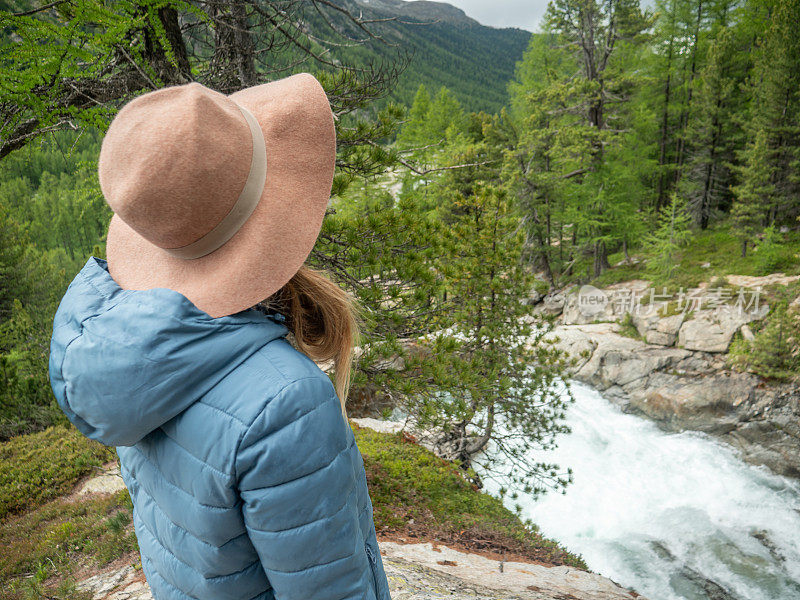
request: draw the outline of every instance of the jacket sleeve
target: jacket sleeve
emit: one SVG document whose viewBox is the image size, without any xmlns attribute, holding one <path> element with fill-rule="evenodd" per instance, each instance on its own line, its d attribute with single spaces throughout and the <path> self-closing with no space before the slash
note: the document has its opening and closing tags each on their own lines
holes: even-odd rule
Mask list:
<svg viewBox="0 0 800 600">
<path fill-rule="evenodd" d="M 245 433 L 237 454 L 237 474 L 245 526 L 272 586 L 277 600 L 316 600 L 375 599 L 373 577 L 358 514 L 358 489 L 353 461 L 354 437 L 342 414 L 339 400 L 329 379 L 323 375 L 298 380 L 288 385 L 269 402 Z"/>
</svg>

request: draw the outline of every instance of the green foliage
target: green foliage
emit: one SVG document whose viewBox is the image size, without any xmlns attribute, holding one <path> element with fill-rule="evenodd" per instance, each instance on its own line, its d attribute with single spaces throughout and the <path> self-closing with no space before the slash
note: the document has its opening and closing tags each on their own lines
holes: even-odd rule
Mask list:
<svg viewBox="0 0 800 600">
<path fill-rule="evenodd" d="M 784 292 L 774 304 L 768 318 L 755 334 L 754 340 L 748 341 L 740 337 L 732 345 L 729 352 L 729 363 L 739 370 L 752 372 L 765 378 L 781 381 L 796 381 L 800 375 L 800 352 L 798 352 L 798 341 L 800 341 L 800 321 L 796 312 L 789 308 L 789 297 Z"/>
<path fill-rule="evenodd" d="M 20 516 L 10 518 L 0 523 L 0 543 L 5 551 L 0 556 L 0 600 L 46 600 L 52 598 L 68 598 L 72 600 L 90 600 L 90 596 L 75 590 L 75 575 L 87 567 L 100 568 L 117 559 L 138 551 L 132 524 L 132 507 L 127 489 L 111 495 L 84 499 L 78 502 L 60 498 Z"/>
<path fill-rule="evenodd" d="M 621 335 L 638 340 L 643 340 L 643 338 L 639 332 L 633 321 L 632 313 L 626 313 L 619 323 L 620 327 L 618 333 Z"/>
<path fill-rule="evenodd" d="M 40 127 L 58 126 L 68 119 L 74 127 L 103 128 L 115 111 L 114 105 L 104 101 L 95 102 L 79 110 L 69 106 L 58 107 L 36 91 L 45 82 L 56 80 L 77 80 L 112 81 L 116 70 L 108 69 L 106 59 L 118 52 L 123 40 L 129 57 L 140 58 L 155 46 L 174 64 L 170 43 L 163 31 L 148 35 L 139 35 L 142 30 L 160 23 L 158 13 L 166 4 L 161 0 L 146 0 L 142 2 L 121 1 L 112 3 L 85 0 L 60 5 L 57 18 L 49 13 L 44 17 L 37 13 L 16 17 L 4 11 L 0 15 L 0 27 L 6 35 L 13 30 L 17 43 L 4 43 L 0 52 L 0 62 L 15 67 L 0 69 L 0 88 L 5 99 L 13 98 L 20 108 L 18 119 L 33 118 Z M 139 65 L 143 72 L 140 87 L 129 91 L 136 93 L 145 87 L 145 79 L 162 86 L 162 74 L 142 60 Z M 0 130 L 0 138 L 9 140 L 20 121 L 6 120 Z M 173 1 L 169 4 L 202 17 L 203 12 L 189 3 Z"/>
<path fill-rule="evenodd" d="M 56 402 L 49 384 L 47 364 L 49 353 L 49 342 L 48 329 L 35 321 L 16 299 L 11 318 L 0 324 L 0 341 L 5 349 L 0 355 L 0 441 L 19 434 L 34 431 L 65 420 L 64 416 Z"/>
<path fill-rule="evenodd" d="M 57 425 L 37 433 L 16 437 L 9 441 L 0 443 L 0 520 L 12 513 L 28 510 L 69 491 L 78 479 L 93 469 L 115 458 L 115 454 L 112 450 L 86 438 L 71 426 Z"/>
<path fill-rule="evenodd" d="M 685 119 L 685 134 L 680 138 L 687 146 L 684 173 L 676 187 L 688 200 L 688 207 L 695 221 L 702 229 L 706 229 L 713 220 L 719 218 L 723 208 L 731 199 L 731 187 L 734 175 L 732 166 L 736 159 L 735 154 L 740 145 L 742 122 L 732 117 L 733 111 L 745 111 L 746 97 L 741 91 L 748 66 L 748 53 L 740 51 L 743 33 L 721 21 L 719 30 L 713 38 L 709 40 L 705 64 L 700 70 L 696 79 L 696 96 L 690 118 Z M 665 130 L 664 137 L 670 133 Z"/>
<path fill-rule="evenodd" d="M 765 275 L 776 272 L 791 266 L 794 257 L 792 255 L 793 249 L 784 242 L 783 236 L 773 224 L 764 230 L 763 238 L 756 248 L 754 254 L 754 260 L 760 274 Z"/>
<path fill-rule="evenodd" d="M 445 143 L 438 148 L 440 164 L 465 164 L 469 167 L 438 172 L 424 188 L 424 196 L 417 190 L 411 194 L 429 198 L 432 215 L 441 225 L 431 268 L 437 274 L 439 315 L 435 329 L 421 339 L 414 354 L 406 358 L 406 373 L 433 384 L 405 397 L 403 404 L 421 428 L 441 432 L 438 442 L 446 454 L 465 468 L 478 461 L 487 471 L 508 478 L 533 493 L 542 493 L 549 487 L 560 488 L 568 484 L 571 472 L 559 473 L 556 465 L 530 462 L 529 449 L 550 446 L 556 433 L 567 430 L 562 423 L 564 404 L 569 400 L 556 390 L 556 380 L 563 370 L 563 358 L 544 337 L 549 325 L 542 319 L 534 319 L 530 305 L 521 301 L 534 287 L 534 277 L 523 262 L 525 236 L 515 204 L 507 191 L 498 185 L 496 170 L 491 167 L 501 148 L 500 120 L 478 115 L 473 123 L 460 117 L 453 107 L 443 140 L 443 123 L 430 118 L 429 139 L 440 139 Z M 439 93 L 431 108 L 448 105 L 447 96 Z M 507 427 L 520 432 L 511 444 L 503 433 Z M 491 447 L 497 452 L 483 452 Z"/>
<path fill-rule="evenodd" d="M 799 103 L 800 45 L 791 29 L 800 16 L 798 2 L 711 0 L 665 0 L 657 2 L 653 15 L 640 15 L 638 2 L 604 3 L 560 0 L 549 6 L 544 34 L 533 37 L 509 87 L 516 140 L 505 156 L 503 176 L 524 207 L 531 261 L 552 284 L 601 279 L 612 253 L 626 261 L 631 251 L 651 254 L 652 237 L 645 233 L 659 227 L 658 217 L 676 193 L 702 232 L 731 211 L 742 251 L 747 243 L 754 245 L 763 227 L 772 223 L 793 227 L 799 214 L 800 116 Z M 605 279 L 618 280 L 623 274 L 609 274 Z"/>
<path fill-rule="evenodd" d="M 757 17 L 760 29 L 754 51 L 754 65 L 749 77 L 750 108 L 745 130 L 749 143 L 744 151 L 740 176 L 743 180 L 738 189 L 737 200 L 752 204 L 760 193 L 760 206 L 765 210 L 766 226 L 778 220 L 782 223 L 793 222 L 800 213 L 800 177 L 797 170 L 800 165 L 800 51 L 800 38 L 797 34 L 797 24 L 800 20 L 800 2 L 796 0 L 765 0 L 751 3 L 751 9 L 760 13 Z"/>
<path fill-rule="evenodd" d="M 753 245 L 756 235 L 760 233 L 764 224 L 764 219 L 767 209 L 772 202 L 772 197 L 775 191 L 775 187 L 772 181 L 774 170 L 768 160 L 767 137 L 764 130 L 759 130 L 754 140 L 748 147 L 745 157 L 746 162 L 742 169 L 742 184 L 734 188 L 736 199 L 731 214 L 734 226 L 735 235 L 741 241 L 741 255 L 745 257 L 748 244 Z"/>
<path fill-rule="evenodd" d="M 553 564 L 564 564 L 585 570 L 586 566 L 580 557 L 568 552 L 556 542 L 543 537 L 533 524 L 526 525 L 498 499 L 480 492 L 464 478 L 460 470 L 398 434 L 394 435 L 378 433 L 368 429 L 355 428 L 356 439 L 363 456 L 373 505 L 376 528 L 380 534 L 397 532 L 478 549 L 478 544 L 490 544 L 493 551 L 520 555 L 527 558 Z"/>
<path fill-rule="evenodd" d="M 511 85 L 514 128 L 520 141 L 505 156 L 504 172 L 514 193 L 522 200 L 535 265 L 541 267 L 553 285 L 560 272 L 571 270 L 578 263 L 584 263 L 589 275 L 597 276 L 609 266 L 607 257 L 612 247 L 634 243 L 647 215 L 641 211 L 648 194 L 647 179 L 652 168 L 646 128 L 652 117 L 632 103 L 643 80 L 637 66 L 645 54 L 641 33 L 648 23 L 636 1 L 609 3 L 561 0 L 550 3 L 546 17 L 546 37 L 533 39 L 517 71 L 518 81 Z"/>
<path fill-rule="evenodd" d="M 86 166 L 86 160 L 95 159 L 99 147 L 96 139 L 68 134 L 58 134 L 7 157 L 0 166 L 0 275 L 3 283 L 0 287 L 0 440 L 47 427 L 64 419 L 49 386 L 47 367 L 52 320 L 59 300 L 72 276 L 83 264 L 90 253 L 99 249 L 110 212 L 96 187 L 96 174 Z M 61 152 L 71 142 L 73 152 Z"/>
<path fill-rule="evenodd" d="M 669 204 L 659 213 L 657 229 L 646 238 L 649 246 L 650 258 L 648 266 L 653 274 L 661 280 L 668 279 L 672 276 L 677 266 L 676 256 L 678 251 L 685 246 L 691 235 L 690 225 L 691 219 L 686 210 L 685 203 L 674 193 Z"/>
</svg>

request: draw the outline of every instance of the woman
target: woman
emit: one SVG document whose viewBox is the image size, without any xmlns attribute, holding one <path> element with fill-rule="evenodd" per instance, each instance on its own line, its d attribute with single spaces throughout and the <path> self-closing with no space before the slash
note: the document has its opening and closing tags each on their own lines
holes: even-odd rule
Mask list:
<svg viewBox="0 0 800 600">
<path fill-rule="evenodd" d="M 318 235 L 331 190 L 336 146 L 333 116 L 325 92 L 313 76 L 301 74 L 225 96 L 196 83 L 159 89 L 136 98 L 120 109 L 103 140 L 98 167 L 102 192 L 114 212 L 107 235 L 107 260 L 91 257 L 70 285 L 55 316 L 49 367 L 53 392 L 66 415 L 86 436 L 117 447 L 122 475 L 133 501 L 133 519 L 145 574 L 156 600 L 341 599 L 389 600 L 388 586 L 377 544 L 363 463 L 344 412 L 350 363 L 357 329 L 350 298 L 323 276 L 303 266 Z M 337 385 L 311 360 L 334 359 Z"/>
</svg>

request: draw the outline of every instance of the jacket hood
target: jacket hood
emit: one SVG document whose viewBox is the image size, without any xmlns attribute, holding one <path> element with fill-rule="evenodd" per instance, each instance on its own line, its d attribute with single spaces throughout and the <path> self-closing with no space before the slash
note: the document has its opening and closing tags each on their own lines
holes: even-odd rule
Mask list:
<svg viewBox="0 0 800 600">
<path fill-rule="evenodd" d="M 106 260 L 92 256 L 70 284 L 55 315 L 50 349 L 49 368 L 50 382 L 59 405 L 72 423 L 86 436 L 109 446 L 128 446 L 134 444 L 193 404 L 243 361 L 267 343 L 288 333 L 280 315 L 270 316 L 252 308 L 225 317 L 213 318 L 180 293 L 171 289 L 123 290 L 109 274 Z"/>
</svg>

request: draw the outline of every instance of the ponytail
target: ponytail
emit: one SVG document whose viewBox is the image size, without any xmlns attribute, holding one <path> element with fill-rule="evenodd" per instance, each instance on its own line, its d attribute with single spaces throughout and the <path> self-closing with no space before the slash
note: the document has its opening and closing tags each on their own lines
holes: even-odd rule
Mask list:
<svg viewBox="0 0 800 600">
<path fill-rule="evenodd" d="M 357 304 L 350 294 L 341 288 L 322 272 L 303 265 L 288 283 L 271 296 L 256 306 L 262 310 L 275 310 L 286 316 L 286 324 L 293 337 L 296 348 L 317 362 L 333 360 L 335 373 L 335 388 L 342 406 L 342 413 L 346 416 L 345 402 L 349 391 L 354 350 L 360 336 Z"/>
</svg>

